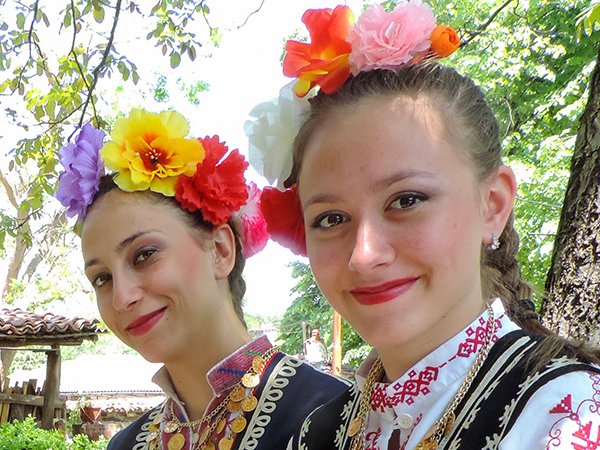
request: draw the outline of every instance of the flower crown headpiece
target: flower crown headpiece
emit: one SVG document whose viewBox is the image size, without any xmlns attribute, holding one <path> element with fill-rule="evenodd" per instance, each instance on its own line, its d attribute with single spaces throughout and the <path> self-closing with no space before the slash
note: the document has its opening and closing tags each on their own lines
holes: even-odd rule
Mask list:
<svg viewBox="0 0 600 450">
<path fill-rule="evenodd" d="M 249 139 L 250 162 L 255 169 L 269 180 L 277 188 L 265 188 L 262 193 L 261 206 L 271 238 L 300 255 L 306 255 L 306 248 L 301 208 L 294 186 L 286 190 L 284 183 L 290 176 L 293 164 L 292 151 L 294 139 L 310 106 L 307 97 L 315 93 L 317 88 L 327 94 L 335 93 L 352 75 L 377 69 L 394 69 L 404 65 L 416 64 L 426 59 L 441 58 L 451 55 L 461 44 L 455 29 L 445 25 L 437 25 L 432 9 L 418 0 L 411 0 L 400 4 L 389 13 L 380 5 L 373 5 L 363 12 L 355 23 L 352 11 L 346 6 L 338 6 L 333 9 L 310 9 L 304 13 L 302 19 L 310 33 L 310 43 L 287 40 L 283 65 L 283 74 L 297 79 L 283 88 L 275 101 L 260 104 L 250 112 L 251 120 L 246 122 L 245 131 Z"/>
<path fill-rule="evenodd" d="M 128 117 L 115 121 L 109 142 L 104 143 L 105 133 L 88 124 L 84 125 L 76 141 L 65 146 L 58 155 L 65 172 L 60 174 L 56 197 L 67 209 L 67 216 L 83 218 L 99 189 L 100 180 L 106 169 L 115 174 L 114 182 L 121 190 L 129 192 L 150 190 L 176 199 L 182 208 L 190 212 L 200 211 L 204 219 L 216 226 L 231 221 L 241 238 L 244 256 L 248 257 L 263 249 L 269 237 L 266 228 L 266 223 L 260 208 L 260 191 L 254 183 L 247 184 L 243 174 L 249 165 L 237 149 L 228 153 L 228 148 L 217 136 L 194 139 L 186 137 L 189 131 L 189 124 L 182 115 L 174 111 L 165 111 L 157 114 L 141 109 L 133 109 Z"/>
</svg>

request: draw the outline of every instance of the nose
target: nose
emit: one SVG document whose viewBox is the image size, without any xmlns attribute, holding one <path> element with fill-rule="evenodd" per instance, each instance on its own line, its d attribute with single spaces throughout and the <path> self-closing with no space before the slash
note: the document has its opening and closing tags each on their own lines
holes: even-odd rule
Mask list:
<svg viewBox="0 0 600 450">
<path fill-rule="evenodd" d="M 142 299 L 143 291 L 136 278 L 130 274 L 118 274 L 120 275 L 113 274 L 113 289 L 112 293 L 113 295 L 112 302 L 113 308 L 117 311 L 126 311 L 131 310 L 132 307 Z"/>
<path fill-rule="evenodd" d="M 395 255 L 393 246 L 388 238 L 383 225 L 375 221 L 361 222 L 356 231 L 356 236 L 353 249 L 348 264 L 350 270 L 361 272 L 367 272 L 379 266 L 385 265 L 393 261 Z"/>
</svg>

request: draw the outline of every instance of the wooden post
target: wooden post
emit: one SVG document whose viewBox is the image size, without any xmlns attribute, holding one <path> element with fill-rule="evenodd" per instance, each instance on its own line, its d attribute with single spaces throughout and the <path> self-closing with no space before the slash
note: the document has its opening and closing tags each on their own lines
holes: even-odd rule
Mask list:
<svg viewBox="0 0 600 450">
<path fill-rule="evenodd" d="M 332 367 L 332 375 L 341 375 L 341 363 L 342 345 L 341 336 L 342 332 L 341 327 L 341 316 L 334 309 L 333 316 L 333 344 Z"/>
<path fill-rule="evenodd" d="M 47 365 L 46 378 L 43 391 L 44 399 L 42 410 L 42 428 L 48 430 L 53 429 L 53 421 L 55 413 L 56 403 L 59 396 L 60 370 L 60 347 L 57 345 L 52 345 L 52 349 L 46 352 L 47 356 Z"/>
</svg>

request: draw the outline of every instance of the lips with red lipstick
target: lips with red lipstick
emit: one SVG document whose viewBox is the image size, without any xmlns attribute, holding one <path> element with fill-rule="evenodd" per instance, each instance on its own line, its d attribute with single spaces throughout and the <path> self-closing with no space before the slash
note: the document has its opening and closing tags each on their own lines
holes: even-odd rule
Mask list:
<svg viewBox="0 0 600 450">
<path fill-rule="evenodd" d="M 141 316 L 134 320 L 126 327 L 126 331 L 135 336 L 140 336 L 146 333 L 151 330 L 162 317 L 166 307 L 156 310 L 151 313 Z"/>
<path fill-rule="evenodd" d="M 388 302 L 393 300 L 408 290 L 420 277 L 409 277 L 411 278 L 406 278 L 394 280 L 379 285 L 354 288 L 350 292 L 359 303 L 365 305 L 374 305 Z"/>
</svg>

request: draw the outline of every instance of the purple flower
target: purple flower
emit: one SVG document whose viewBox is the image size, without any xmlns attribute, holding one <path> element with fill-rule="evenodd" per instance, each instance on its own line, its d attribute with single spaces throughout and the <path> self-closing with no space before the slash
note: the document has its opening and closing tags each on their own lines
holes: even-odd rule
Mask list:
<svg viewBox="0 0 600 450">
<path fill-rule="evenodd" d="M 66 214 L 70 217 L 77 215 L 83 217 L 87 208 L 98 190 L 100 177 L 104 172 L 104 167 L 99 155 L 99 151 L 102 146 L 105 133 L 96 129 L 89 123 L 84 125 L 76 141 L 63 147 L 59 153 L 59 159 L 65 170 L 59 177 L 59 185 L 55 196 L 67 209 Z"/>
</svg>

